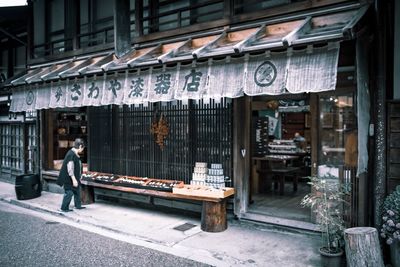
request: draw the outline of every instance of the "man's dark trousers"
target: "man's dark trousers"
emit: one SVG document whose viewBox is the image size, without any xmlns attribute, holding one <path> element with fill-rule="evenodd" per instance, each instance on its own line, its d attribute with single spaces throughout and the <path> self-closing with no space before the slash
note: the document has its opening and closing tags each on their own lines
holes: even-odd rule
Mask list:
<svg viewBox="0 0 400 267">
<path fill-rule="evenodd" d="M 67 210 L 69 209 L 69 205 L 72 199 L 72 196 L 74 196 L 74 200 L 75 208 L 79 208 L 81 207 L 80 190 L 80 184 L 78 187 L 74 187 L 66 189 L 64 195 L 61 208 L 63 210 Z"/>
</svg>

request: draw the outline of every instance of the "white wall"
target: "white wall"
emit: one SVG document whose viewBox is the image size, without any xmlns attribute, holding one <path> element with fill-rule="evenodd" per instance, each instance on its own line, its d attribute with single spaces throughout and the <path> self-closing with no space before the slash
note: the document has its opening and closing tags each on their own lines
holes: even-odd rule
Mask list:
<svg viewBox="0 0 400 267">
<path fill-rule="evenodd" d="M 394 34 L 394 99 L 400 99 L 400 1 L 394 1 L 395 3 L 395 14 L 394 19 L 395 17 L 394 29 L 395 33 Z"/>
</svg>

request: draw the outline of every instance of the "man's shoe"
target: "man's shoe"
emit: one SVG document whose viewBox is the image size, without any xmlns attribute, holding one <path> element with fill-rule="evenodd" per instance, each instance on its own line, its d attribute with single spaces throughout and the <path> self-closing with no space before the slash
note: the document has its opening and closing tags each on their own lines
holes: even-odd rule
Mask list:
<svg viewBox="0 0 400 267">
<path fill-rule="evenodd" d="M 83 206 L 79 207 L 75 207 L 75 209 L 85 209 L 87 207 L 81 207 Z"/>
<path fill-rule="evenodd" d="M 64 210 L 65 209 L 59 209 L 63 212 L 72 212 L 73 210 L 72 209 L 68 209 Z"/>
</svg>

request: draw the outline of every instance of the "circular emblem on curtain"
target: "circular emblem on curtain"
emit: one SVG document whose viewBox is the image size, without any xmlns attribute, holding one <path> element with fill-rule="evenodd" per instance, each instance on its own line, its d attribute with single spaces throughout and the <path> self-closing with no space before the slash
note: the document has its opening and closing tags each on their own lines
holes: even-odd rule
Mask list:
<svg viewBox="0 0 400 267">
<path fill-rule="evenodd" d="M 277 70 L 275 65 L 270 61 L 266 61 L 257 67 L 257 68 L 254 74 L 254 80 L 257 85 L 262 87 L 269 86 L 275 81 L 277 74 Z"/>
<path fill-rule="evenodd" d="M 34 95 L 32 91 L 33 90 L 29 90 L 26 97 L 26 102 L 29 106 L 30 105 L 33 103 L 34 99 Z"/>
</svg>

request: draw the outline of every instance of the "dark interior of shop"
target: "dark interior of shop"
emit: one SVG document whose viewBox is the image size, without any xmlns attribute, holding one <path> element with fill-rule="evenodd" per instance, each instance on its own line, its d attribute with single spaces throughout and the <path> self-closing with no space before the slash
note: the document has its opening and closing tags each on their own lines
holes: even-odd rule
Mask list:
<svg viewBox="0 0 400 267">
<path fill-rule="evenodd" d="M 262 109 L 258 108 L 252 110 L 252 160 L 251 187 L 249 211 L 265 215 L 310 222 L 310 209 L 301 207 L 301 200 L 310 190 L 307 177 L 311 175 L 311 160 L 310 107 L 308 99 L 286 99 L 284 100 L 262 100 L 265 104 Z"/>
</svg>

